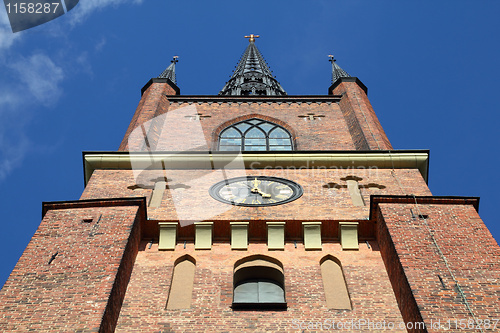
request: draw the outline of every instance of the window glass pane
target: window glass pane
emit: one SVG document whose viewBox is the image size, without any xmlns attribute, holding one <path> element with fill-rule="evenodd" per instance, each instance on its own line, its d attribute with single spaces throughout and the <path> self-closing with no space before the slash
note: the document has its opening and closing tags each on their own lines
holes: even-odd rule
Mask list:
<svg viewBox="0 0 500 333">
<path fill-rule="evenodd" d="M 246 138 L 245 141 L 245 145 L 266 145 L 266 140 L 265 138 L 259 139 L 250 139 Z"/>
<path fill-rule="evenodd" d="M 241 145 L 242 138 L 221 138 L 220 141 L 220 145 Z"/>
<path fill-rule="evenodd" d="M 284 294 L 284 290 L 276 283 L 269 281 L 258 281 L 258 295 L 259 303 L 278 303 L 285 302 Z"/>
<path fill-rule="evenodd" d="M 285 151 L 292 150 L 292 147 L 290 146 L 270 146 L 269 149 L 271 151 Z"/>
<path fill-rule="evenodd" d="M 266 146 L 248 146 L 246 144 L 244 150 L 247 151 L 266 151 Z"/>
<path fill-rule="evenodd" d="M 287 138 L 291 137 L 289 135 L 284 129 L 278 127 L 273 130 L 272 131 L 269 136 L 271 138 Z"/>
<path fill-rule="evenodd" d="M 258 119 L 249 119 L 233 125 L 227 128 L 221 132 L 219 144 L 219 149 L 227 151 L 248 150 L 266 151 L 269 146 L 269 150 L 292 150 L 292 142 L 290 134 L 285 129 L 280 127 L 276 124 Z M 244 141 L 240 139 L 243 135 Z"/>
<path fill-rule="evenodd" d="M 233 301 L 239 303 L 258 303 L 258 282 L 245 282 L 235 287 L 234 292 Z"/>
<path fill-rule="evenodd" d="M 241 146 L 239 145 L 237 146 L 220 146 L 219 149 L 221 151 L 237 151 L 241 150 Z"/>
<path fill-rule="evenodd" d="M 222 132 L 220 136 L 225 138 L 230 137 L 241 137 L 241 135 L 236 129 L 232 128 L 228 128 Z"/>
<path fill-rule="evenodd" d="M 250 281 L 245 281 L 237 286 L 234 290 L 233 298 L 233 302 L 238 303 L 285 303 L 284 291 L 282 287 L 277 283 L 273 281 L 265 280 L 248 280 Z"/>
<path fill-rule="evenodd" d="M 245 135 L 246 138 L 265 138 L 265 133 L 261 130 L 256 127 L 253 127 L 253 128 L 246 132 Z"/>
<path fill-rule="evenodd" d="M 291 145 L 291 140 L 289 139 L 269 139 L 269 144 L 272 145 Z"/>
<path fill-rule="evenodd" d="M 272 129 L 277 125 L 269 123 L 265 122 L 267 123 L 263 123 L 259 125 L 258 126 L 267 133 L 269 133 L 271 129 Z"/>
<path fill-rule="evenodd" d="M 251 125 L 245 122 L 241 122 L 243 123 L 239 123 L 233 126 L 237 128 L 243 133 L 250 127 L 251 127 Z"/>
</svg>

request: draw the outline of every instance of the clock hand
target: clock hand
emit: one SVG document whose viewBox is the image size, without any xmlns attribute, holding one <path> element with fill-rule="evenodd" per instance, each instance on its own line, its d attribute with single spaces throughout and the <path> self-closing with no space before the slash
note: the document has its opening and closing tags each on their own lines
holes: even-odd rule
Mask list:
<svg viewBox="0 0 500 333">
<path fill-rule="evenodd" d="M 246 184 L 244 185 L 249 188 L 252 193 L 257 193 L 259 192 L 259 188 L 257 187 L 251 187 L 250 185 Z"/>
<path fill-rule="evenodd" d="M 265 198 L 270 198 L 271 196 L 271 194 L 269 194 L 265 193 L 260 190 L 258 190 L 258 193 L 261 194 L 262 197 Z"/>
<path fill-rule="evenodd" d="M 255 188 L 251 188 L 251 192 L 253 193 L 257 193 L 261 194 L 264 198 L 270 198 L 271 196 L 271 195 L 264 192 L 257 187 L 253 187 Z M 250 186 L 249 187 L 250 189 Z"/>
<path fill-rule="evenodd" d="M 259 193 L 260 189 L 259 190 L 258 186 L 260 182 L 256 179 L 258 178 L 254 178 L 254 180 L 252 182 L 253 188 L 251 188 L 251 192 L 254 193 Z M 250 188 L 250 187 L 248 184 L 247 186 Z"/>
<path fill-rule="evenodd" d="M 253 182 L 252 180 L 253 189 L 252 187 L 251 192 L 256 193 L 258 193 L 260 191 L 259 187 L 258 187 L 261 182 L 256 179 L 258 178 L 254 178 Z"/>
<path fill-rule="evenodd" d="M 254 193 L 258 193 L 264 198 L 269 198 L 272 196 L 269 194 L 265 193 L 261 190 L 260 190 L 258 186 L 260 183 L 261 182 L 256 179 L 258 178 L 254 178 L 253 182 L 252 180 L 253 188 L 251 188 L 251 192 Z M 247 185 L 249 188 L 251 187 Z"/>
<path fill-rule="evenodd" d="M 257 180 L 257 178 L 254 178 L 254 181 L 253 179 L 252 183 L 254 187 L 254 188 L 258 187 L 258 186 L 260 182 L 260 181 Z"/>
</svg>

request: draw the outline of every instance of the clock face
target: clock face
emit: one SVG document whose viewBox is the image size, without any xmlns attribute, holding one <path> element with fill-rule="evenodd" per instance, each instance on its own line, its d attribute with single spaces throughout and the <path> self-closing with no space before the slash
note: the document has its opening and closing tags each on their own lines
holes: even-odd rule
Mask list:
<svg viewBox="0 0 500 333">
<path fill-rule="evenodd" d="M 225 203 L 240 206 L 270 206 L 282 204 L 290 202 L 300 197 L 303 192 L 302 187 L 296 183 L 282 178 L 261 176 L 248 176 L 242 177 L 234 178 L 219 182 L 211 187 L 209 193 L 215 199 Z"/>
</svg>

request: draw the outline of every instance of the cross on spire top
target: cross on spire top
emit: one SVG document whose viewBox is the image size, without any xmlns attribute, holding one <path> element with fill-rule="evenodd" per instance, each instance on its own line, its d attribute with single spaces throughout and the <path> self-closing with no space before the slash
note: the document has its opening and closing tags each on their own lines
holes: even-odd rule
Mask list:
<svg viewBox="0 0 500 333">
<path fill-rule="evenodd" d="M 259 35 L 251 34 L 243 37 L 249 38 L 249 43 L 230 79 L 225 85 L 219 93 L 219 95 L 261 96 L 282 95 L 286 95 L 286 93 L 275 78 L 254 42 Z"/>
<path fill-rule="evenodd" d="M 332 65 L 332 83 L 335 83 L 339 78 L 346 77 L 350 77 L 350 75 L 345 71 L 337 65 L 336 60 L 334 57 L 335 56 L 331 54 L 327 56 L 329 57 L 329 61 Z"/>
<path fill-rule="evenodd" d="M 176 63 L 180 60 L 178 60 L 179 56 L 176 55 L 172 57 L 171 64 L 157 77 L 160 78 L 167 78 L 171 80 L 174 84 L 176 84 L 175 67 Z"/>
<path fill-rule="evenodd" d="M 244 36 L 245 38 L 249 38 L 249 42 L 252 43 L 250 42 L 255 42 L 255 38 L 259 38 L 261 36 L 257 35 L 251 34 L 248 36 Z"/>
</svg>

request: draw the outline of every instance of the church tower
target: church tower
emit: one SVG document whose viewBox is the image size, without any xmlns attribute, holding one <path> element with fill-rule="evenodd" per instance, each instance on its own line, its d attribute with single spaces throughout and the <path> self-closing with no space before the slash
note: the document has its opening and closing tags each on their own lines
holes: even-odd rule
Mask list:
<svg viewBox="0 0 500 333">
<path fill-rule="evenodd" d="M 326 95 L 289 95 L 274 76 L 256 45 L 256 35 L 248 35 L 249 43 L 231 77 L 217 95 L 182 95 L 176 83 L 177 56 L 157 78 L 152 78 L 143 88 L 139 104 L 117 152 L 83 152 L 85 189 L 79 201 L 44 202 L 41 224 L 0 293 L 0 331 L 151 332 L 319 331 L 323 330 L 421 332 L 461 331 L 482 332 L 499 330 L 500 249 L 478 215 L 479 197 L 433 196 L 428 188 L 429 150 L 397 150 L 392 147 L 368 99 L 366 85 L 342 69 L 331 55 L 332 83 Z"/>
</svg>

